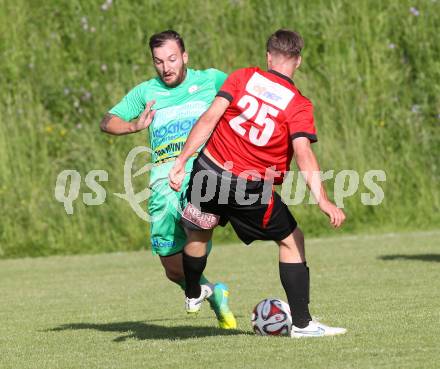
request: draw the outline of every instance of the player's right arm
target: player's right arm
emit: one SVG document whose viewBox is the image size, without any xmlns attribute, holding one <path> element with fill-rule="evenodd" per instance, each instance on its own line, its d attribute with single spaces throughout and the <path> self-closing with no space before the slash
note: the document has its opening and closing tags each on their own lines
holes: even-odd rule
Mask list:
<svg viewBox="0 0 440 369">
<path fill-rule="evenodd" d="M 175 191 L 179 191 L 185 175 L 185 165 L 188 160 L 208 139 L 224 113 L 231 102 L 223 97 L 217 96 L 210 107 L 201 116 L 193 127 L 180 154 L 176 159 L 174 165 L 170 171 L 169 176 L 169 186 Z"/>
<path fill-rule="evenodd" d="M 222 97 L 216 97 L 211 105 L 200 117 L 192 129 L 178 158 L 181 162 L 186 163 L 189 158 L 206 142 L 230 103 L 229 101 Z"/>
<path fill-rule="evenodd" d="M 155 101 L 149 101 L 146 105 L 144 110 L 137 121 L 132 123 L 128 122 L 114 114 L 108 113 L 104 117 L 100 124 L 101 131 L 114 135 L 123 135 L 138 132 L 142 130 L 147 128 L 151 123 L 153 119 L 155 111 L 151 109 L 151 108 Z"/>
<path fill-rule="evenodd" d="M 147 128 L 153 119 L 155 111 L 151 109 L 155 102 L 154 100 L 146 102 L 146 96 L 149 89 L 149 80 L 136 86 L 127 93 L 120 102 L 110 109 L 101 122 L 100 127 L 103 132 L 115 135 L 123 135 L 137 132 Z M 137 118 L 140 118 L 136 121 L 132 121 Z"/>
</svg>

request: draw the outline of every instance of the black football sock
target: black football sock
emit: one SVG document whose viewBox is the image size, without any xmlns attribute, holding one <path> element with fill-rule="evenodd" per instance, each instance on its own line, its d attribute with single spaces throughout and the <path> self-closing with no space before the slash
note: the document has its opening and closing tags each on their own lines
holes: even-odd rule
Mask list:
<svg viewBox="0 0 440 369">
<path fill-rule="evenodd" d="M 307 294 L 307 303 L 310 303 L 310 271 L 308 265 L 307 267 L 307 263 L 306 261 L 303 263 L 307 270 L 307 280 L 308 278 L 307 287 L 308 285 Z"/>
<path fill-rule="evenodd" d="M 308 307 L 309 293 L 309 276 L 308 269 L 304 263 L 287 263 L 279 262 L 279 268 L 280 278 L 284 289 L 286 293 L 292 316 L 292 324 L 299 328 L 303 328 L 307 326 L 311 319 L 312 321 Z"/>
<path fill-rule="evenodd" d="M 200 257 L 193 257 L 183 253 L 183 266 L 185 277 L 185 295 L 190 298 L 195 298 L 199 297 L 201 293 L 201 289 L 199 281 L 204 270 L 207 262 L 207 255 Z"/>
</svg>

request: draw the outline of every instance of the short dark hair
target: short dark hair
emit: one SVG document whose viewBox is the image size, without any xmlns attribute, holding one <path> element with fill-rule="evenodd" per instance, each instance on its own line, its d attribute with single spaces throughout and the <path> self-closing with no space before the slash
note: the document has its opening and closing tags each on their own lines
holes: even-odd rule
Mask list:
<svg viewBox="0 0 440 369">
<path fill-rule="evenodd" d="M 176 41 L 182 53 L 186 51 L 185 50 L 184 42 L 180 34 L 173 30 L 167 30 L 162 32 L 158 33 L 155 34 L 150 37 L 149 44 L 151 52 L 153 52 L 153 49 L 162 46 L 165 42 L 169 40 L 173 40 Z"/>
<path fill-rule="evenodd" d="M 296 57 L 300 56 L 302 48 L 304 47 L 304 42 L 300 34 L 296 32 L 285 29 L 280 29 L 273 33 L 269 38 L 266 45 L 267 51 L 272 54 L 280 54 L 287 57 Z"/>
</svg>

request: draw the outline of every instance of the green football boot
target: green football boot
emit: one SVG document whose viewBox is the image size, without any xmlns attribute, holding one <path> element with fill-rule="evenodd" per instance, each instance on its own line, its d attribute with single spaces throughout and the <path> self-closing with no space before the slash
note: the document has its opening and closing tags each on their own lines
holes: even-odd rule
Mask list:
<svg viewBox="0 0 440 369">
<path fill-rule="evenodd" d="M 229 291 L 226 285 L 217 282 L 214 286 L 213 294 L 208 298 L 211 308 L 215 313 L 218 321 L 219 327 L 223 329 L 236 329 L 237 323 L 235 318 L 232 312 L 229 307 L 228 303 Z"/>
</svg>

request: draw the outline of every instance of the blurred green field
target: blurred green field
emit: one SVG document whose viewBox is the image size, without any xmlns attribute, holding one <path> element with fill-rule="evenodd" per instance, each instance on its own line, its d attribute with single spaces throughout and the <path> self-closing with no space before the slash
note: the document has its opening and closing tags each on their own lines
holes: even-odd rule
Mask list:
<svg viewBox="0 0 440 369">
<path fill-rule="evenodd" d="M 307 246 L 308 262 L 311 268 L 311 312 L 324 322 L 347 327 L 348 332 L 345 336 L 303 340 L 255 337 L 251 332 L 250 317 L 253 306 L 261 299 L 272 296 L 285 299 L 278 274 L 277 247 L 270 243 L 258 243 L 249 248 L 239 245 L 215 246 L 208 262 L 207 275 L 213 280 L 222 280 L 229 285 L 231 292 L 231 306 L 237 316 L 239 330 L 226 332 L 217 329 L 213 313 L 204 304 L 198 318 L 188 318 L 184 312 L 183 293 L 164 278 L 159 261 L 148 252 L 133 252 L 77 256 L 56 256 L 44 258 L 0 260 L 0 293 L 2 304 L 0 311 L 0 368 L 5 369 L 49 368 L 53 369 L 136 368 L 201 368 L 260 369 L 264 368 L 345 369 L 437 369 L 439 364 L 438 338 L 440 315 L 440 300 L 435 297 L 439 289 L 439 230 L 421 233 L 400 233 L 363 237 L 356 236 L 310 239 Z"/>
<path fill-rule="evenodd" d="M 269 34 L 282 26 L 300 31 L 305 40 L 303 65 L 295 78 L 296 85 L 315 103 L 319 142 L 315 147 L 323 170 L 355 169 L 362 176 L 368 169 L 383 169 L 387 175 L 384 203 L 376 207 L 363 206 L 359 198 L 364 186 L 344 203 L 348 218 L 344 232 L 432 229 L 440 223 L 439 159 L 440 147 L 440 2 L 428 0 L 400 1 L 359 0 L 354 2 L 346 0 L 218 1 L 209 0 L 127 1 L 100 2 L 85 0 L 0 0 L 0 195 L 0 257 L 13 257 L 139 249 L 146 246 L 147 225 L 138 219 L 127 203 L 110 194 L 123 191 L 123 163 L 131 147 L 146 144 L 146 136 L 142 134 L 114 138 L 100 133 L 98 125 L 104 113 L 135 85 L 155 75 L 146 45 L 149 35 L 172 27 L 183 34 L 190 56 L 190 66 L 194 68 L 216 67 L 227 72 L 252 64 L 264 67 L 264 44 Z M 74 205 L 74 214 L 69 216 L 54 198 L 54 188 L 58 173 L 66 169 L 78 170 L 83 180 L 91 169 L 103 169 L 109 173 L 109 181 L 103 185 L 109 194 L 103 206 L 84 206 L 81 193 L 88 190 L 84 185 Z M 293 209 L 307 235 L 321 235 L 328 231 L 326 221 L 315 207 L 302 205 Z M 228 228 L 217 233 L 222 240 L 237 240 Z M 142 189 L 148 181 L 145 177 L 137 180 L 137 186 Z"/>
</svg>

